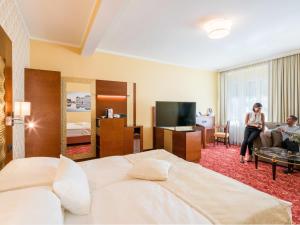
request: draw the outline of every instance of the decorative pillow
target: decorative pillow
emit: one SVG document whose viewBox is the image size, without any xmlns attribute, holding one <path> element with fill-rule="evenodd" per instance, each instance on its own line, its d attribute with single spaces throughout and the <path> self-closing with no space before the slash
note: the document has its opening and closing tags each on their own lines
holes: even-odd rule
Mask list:
<svg viewBox="0 0 300 225">
<path fill-rule="evenodd" d="M 163 181 L 168 179 L 168 175 L 171 165 L 169 162 L 162 160 L 147 158 L 149 159 L 143 159 L 134 164 L 132 168 L 128 173 L 129 176 L 134 178 L 147 180 L 156 181 Z"/>
<path fill-rule="evenodd" d="M 54 224 L 56 225 L 63 224 L 63 214 L 60 201 L 57 197 L 49 188 L 45 187 L 32 187 L 34 188 L 29 188 L 11 191 L 3 192 L 0 193 L 0 223 L 4 225 L 39 224 Z"/>
<path fill-rule="evenodd" d="M 265 132 L 261 132 L 260 135 L 262 146 L 263 147 L 272 147 L 272 140 L 271 135 L 269 135 Z"/>
<path fill-rule="evenodd" d="M 272 134 L 273 147 L 281 147 L 282 145 L 282 136 L 281 132 L 277 131 L 272 131 L 271 136 Z"/>
<path fill-rule="evenodd" d="M 71 213 L 79 215 L 84 215 L 89 213 L 91 201 L 89 186 L 88 181 L 86 175 L 80 166 L 72 160 L 65 157 L 61 155 L 59 165 L 53 185 L 53 189 L 54 191 L 60 199 L 63 207 L 71 212 Z"/>
<path fill-rule="evenodd" d="M 0 191 L 6 191 L 10 190 L 23 188 L 37 186 L 47 186 L 47 185 L 51 186 L 55 176 L 59 161 L 59 158 L 41 157 L 34 157 L 28 158 L 16 159 L 7 164 L 0 172 Z"/>
</svg>

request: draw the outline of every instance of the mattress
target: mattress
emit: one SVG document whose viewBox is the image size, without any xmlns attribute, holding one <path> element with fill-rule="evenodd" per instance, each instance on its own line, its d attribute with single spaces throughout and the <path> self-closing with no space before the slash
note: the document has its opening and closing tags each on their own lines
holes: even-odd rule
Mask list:
<svg viewBox="0 0 300 225">
<path fill-rule="evenodd" d="M 67 137 L 75 137 L 80 136 L 91 135 L 91 124 L 86 122 L 82 122 L 78 123 L 67 123 Z"/>
</svg>

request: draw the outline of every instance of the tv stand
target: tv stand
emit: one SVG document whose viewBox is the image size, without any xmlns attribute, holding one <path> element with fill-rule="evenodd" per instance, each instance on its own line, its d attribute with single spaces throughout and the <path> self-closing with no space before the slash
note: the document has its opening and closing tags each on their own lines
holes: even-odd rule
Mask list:
<svg viewBox="0 0 300 225">
<path fill-rule="evenodd" d="M 153 132 L 153 141 L 155 149 L 164 149 L 186 160 L 195 162 L 199 162 L 201 155 L 201 131 L 197 130 L 185 130 L 180 131 L 173 129 L 154 127 Z"/>
</svg>

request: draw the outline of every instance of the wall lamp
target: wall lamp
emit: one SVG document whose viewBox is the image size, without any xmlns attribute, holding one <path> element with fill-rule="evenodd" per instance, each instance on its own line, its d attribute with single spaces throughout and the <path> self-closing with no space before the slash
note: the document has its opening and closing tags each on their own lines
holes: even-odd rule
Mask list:
<svg viewBox="0 0 300 225">
<path fill-rule="evenodd" d="M 31 103 L 29 102 L 15 102 L 14 105 L 14 112 L 12 112 L 12 115 L 8 117 L 6 117 L 6 125 L 9 126 L 14 126 L 14 124 L 23 124 L 26 116 L 30 116 L 31 110 Z"/>
</svg>

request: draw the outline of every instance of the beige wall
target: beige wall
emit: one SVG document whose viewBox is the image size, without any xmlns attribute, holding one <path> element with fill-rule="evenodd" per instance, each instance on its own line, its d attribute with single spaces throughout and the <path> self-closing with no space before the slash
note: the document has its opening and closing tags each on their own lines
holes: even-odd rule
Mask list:
<svg viewBox="0 0 300 225">
<path fill-rule="evenodd" d="M 3 29 L 10 39 L 12 43 L 12 59 L 13 93 L 13 101 L 19 101 L 24 99 L 24 68 L 29 66 L 29 34 L 21 14 L 17 5 L 16 0 L 0 0 L 0 25 Z M 16 124 L 13 128 L 13 158 L 21 158 L 25 156 L 24 128 L 23 124 Z"/>
<path fill-rule="evenodd" d="M 67 112 L 67 117 L 66 115 L 67 121 L 68 123 L 87 122 L 91 123 L 91 112 Z M 89 84 L 79 83 L 71 82 L 67 82 L 66 87 L 66 92 L 84 92 L 89 93 L 91 92 L 90 87 L 91 89 L 91 85 Z"/>
<path fill-rule="evenodd" d="M 137 86 L 137 123 L 144 126 L 144 149 L 152 148 L 152 122 L 151 107 L 155 105 L 155 101 L 163 100 L 170 101 L 197 101 L 197 111 L 201 110 L 203 113 L 210 106 L 215 112 L 217 108 L 217 74 L 214 72 L 205 71 L 164 64 L 104 53 L 96 53 L 92 56 L 88 57 L 84 57 L 79 54 L 79 49 L 36 41 L 31 41 L 30 62 L 31 68 L 51 70 L 57 70 L 62 72 L 62 76 L 100 79 L 116 81 L 136 82 Z"/>
</svg>

